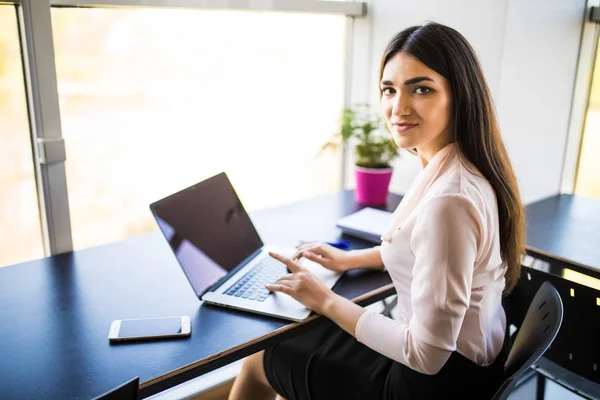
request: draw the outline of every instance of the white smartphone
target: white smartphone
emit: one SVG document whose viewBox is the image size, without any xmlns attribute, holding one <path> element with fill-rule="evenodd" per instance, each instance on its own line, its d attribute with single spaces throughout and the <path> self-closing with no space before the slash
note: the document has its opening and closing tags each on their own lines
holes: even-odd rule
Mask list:
<svg viewBox="0 0 600 400">
<path fill-rule="evenodd" d="M 187 316 L 178 316 L 174 317 L 149 318 L 141 319 L 136 319 L 116 320 L 112 322 L 108 337 L 109 341 L 120 341 L 169 338 L 190 336 L 191 329 L 190 318 Z"/>
</svg>

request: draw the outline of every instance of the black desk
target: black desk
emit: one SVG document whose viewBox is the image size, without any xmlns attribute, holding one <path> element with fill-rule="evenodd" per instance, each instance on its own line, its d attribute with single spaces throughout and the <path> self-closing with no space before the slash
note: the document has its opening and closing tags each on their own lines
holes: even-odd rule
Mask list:
<svg viewBox="0 0 600 400">
<path fill-rule="evenodd" d="M 564 194 L 544 198 L 537 202 L 532 203 L 526 207 L 527 229 L 527 246 L 530 251 L 572 263 L 589 270 L 592 275 L 597 276 L 600 271 L 600 200 Z"/>
<path fill-rule="evenodd" d="M 318 324 L 318 317 L 301 324 L 201 304 L 194 295 L 170 250 L 160 234 L 154 233 L 117 243 L 0 269 L 0 397 L 8 399 L 51 398 L 90 398 L 104 392 L 138 374 L 141 379 L 141 395 L 146 397 L 251 354 Z M 528 230 L 528 253 L 543 259 L 563 263 L 567 260 L 574 261 L 573 268 L 595 273 L 600 266 L 599 249 L 593 244 L 600 243 L 600 202 L 560 195 L 527 206 Z M 340 236 L 334 225 L 336 219 L 359 209 L 353 199 L 353 193 L 347 191 L 255 213 L 252 216 L 265 242 L 281 245 L 295 245 L 298 239 L 334 240 Z M 184 340 L 117 345 L 110 345 L 106 337 L 112 319 L 173 315 L 188 314 L 192 319 L 192 337 Z M 354 271 L 339 282 L 335 290 L 347 298 L 356 298 L 363 306 L 389 296 L 394 290 L 386 273 Z M 402 197 L 390 194 L 387 208 L 393 210 Z M 353 248 L 370 247 L 368 243 L 344 237 L 352 242 Z M 549 272 L 524 269 L 524 273 L 531 272 L 545 279 Z M 584 380 L 581 385 L 589 388 L 589 380 Z M 561 377 L 563 383 L 574 377 Z M 529 304 L 525 299 L 520 305 Z"/>
<path fill-rule="evenodd" d="M 55 399 L 92 398 L 137 375 L 141 376 L 141 396 L 146 397 L 256 352 L 320 323 L 320 318 L 311 317 L 309 321 L 302 324 L 201 304 L 194 294 L 165 241 L 158 232 L 113 244 L 57 256 L 0 269 L 0 398 L 5 399 L 51 398 Z M 294 246 L 299 239 L 336 240 L 340 232 L 334 227 L 336 219 L 360 209 L 354 202 L 352 192 L 343 192 L 251 214 L 266 244 Z M 192 323 L 192 338 L 172 341 L 111 345 L 106 338 L 113 319 L 163 316 L 190 315 Z M 388 273 L 369 271 L 352 271 L 340 281 L 334 290 L 347 298 L 356 299 L 363 305 L 370 304 L 394 293 Z M 394 210 L 401 196 L 391 195 L 387 209 Z M 344 237 L 351 241 L 353 248 L 370 247 L 369 243 Z"/>
</svg>

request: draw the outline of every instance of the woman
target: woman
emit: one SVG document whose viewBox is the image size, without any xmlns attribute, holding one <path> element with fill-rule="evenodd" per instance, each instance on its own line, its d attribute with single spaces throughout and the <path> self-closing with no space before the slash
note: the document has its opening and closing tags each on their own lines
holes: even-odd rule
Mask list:
<svg viewBox="0 0 600 400">
<path fill-rule="evenodd" d="M 385 50 L 380 67 L 380 95 L 382 112 L 396 144 L 417 154 L 423 168 L 393 215 L 380 247 L 364 250 L 344 252 L 323 244 L 312 243 L 300 246 L 294 259 L 271 255 L 286 264 L 292 273 L 267 286 L 269 290 L 289 295 L 330 320 L 307 334 L 294 338 L 247 358 L 230 394 L 230 399 L 273 399 L 276 392 L 287 399 L 384 399 L 491 398 L 501 382 L 504 357 L 502 352 L 506 319 L 501 303 L 502 294 L 511 291 L 519 278 L 521 257 L 524 252 L 524 214 L 515 177 L 500 135 L 489 90 L 474 52 L 464 37 L 453 29 L 436 23 L 406 29 L 395 36 Z M 334 270 L 343 271 L 355 268 L 388 269 L 398 294 L 397 320 L 393 320 L 359 306 L 335 294 L 297 263 L 301 256 Z"/>
</svg>

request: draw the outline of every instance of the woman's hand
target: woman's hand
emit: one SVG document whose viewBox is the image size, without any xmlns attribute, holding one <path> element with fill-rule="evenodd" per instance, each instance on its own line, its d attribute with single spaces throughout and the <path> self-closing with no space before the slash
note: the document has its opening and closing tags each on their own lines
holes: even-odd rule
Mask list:
<svg viewBox="0 0 600 400">
<path fill-rule="evenodd" d="M 304 305 L 308 308 L 320 314 L 330 306 L 335 296 L 333 291 L 323 284 L 321 280 L 309 271 L 302 267 L 296 260 L 290 259 L 275 253 L 269 252 L 270 256 L 285 264 L 292 273 L 282 277 L 274 283 L 265 285 L 267 289 L 273 292 L 281 292 L 287 294 Z"/>
<path fill-rule="evenodd" d="M 293 258 L 295 260 L 303 257 L 315 262 L 330 270 L 338 272 L 343 272 L 354 268 L 353 259 L 351 252 L 344 251 L 336 248 L 326 243 L 318 242 L 308 242 L 297 246 L 297 251 Z"/>
</svg>

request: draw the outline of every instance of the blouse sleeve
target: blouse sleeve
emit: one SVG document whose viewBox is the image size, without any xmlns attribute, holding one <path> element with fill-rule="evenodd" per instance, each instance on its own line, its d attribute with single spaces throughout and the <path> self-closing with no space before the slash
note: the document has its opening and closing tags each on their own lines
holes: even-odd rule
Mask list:
<svg viewBox="0 0 600 400">
<path fill-rule="evenodd" d="M 410 244 L 415 257 L 411 290 L 412 318 L 407 325 L 370 311 L 363 313 L 356 326 L 356 339 L 378 352 L 419 372 L 432 375 L 437 373 L 456 349 L 456 344 L 466 311 L 469 305 L 473 272 L 478 252 L 482 227 L 480 215 L 475 207 L 466 197 L 455 193 L 434 198 L 424 205 L 417 219 L 411 238 Z"/>
</svg>

